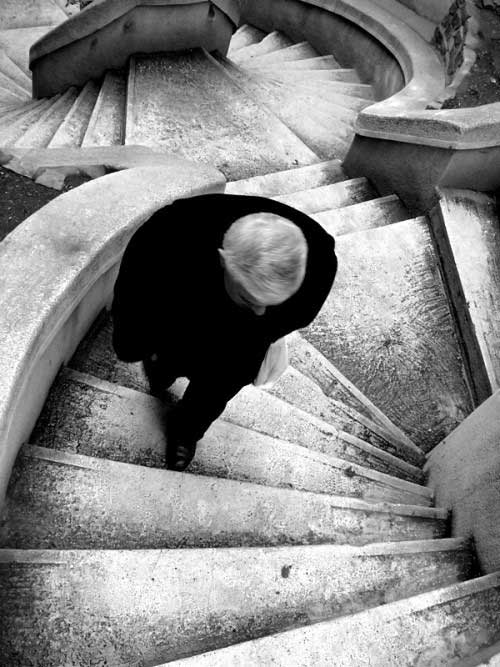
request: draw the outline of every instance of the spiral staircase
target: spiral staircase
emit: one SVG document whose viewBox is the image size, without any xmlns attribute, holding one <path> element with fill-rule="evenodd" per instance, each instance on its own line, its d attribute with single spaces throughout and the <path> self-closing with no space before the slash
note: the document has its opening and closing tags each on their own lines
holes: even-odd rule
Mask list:
<svg viewBox="0 0 500 667">
<path fill-rule="evenodd" d="M 6 150 L 142 144 L 216 166 L 227 177 L 226 193 L 267 195 L 307 212 L 336 237 L 340 268 L 334 288 L 318 318 L 307 330 L 290 335 L 290 367 L 272 389 L 245 388 L 234 398 L 200 443 L 195 459 L 185 474 L 164 470 L 165 421 L 186 385 L 181 378 L 170 390 L 167 404 L 151 396 L 139 364 L 123 364 L 112 354 L 110 317 L 103 311 L 54 384 L 28 444 L 23 447 L 13 472 L 0 527 L 0 653 L 4 665 L 347 665 L 473 665 L 481 651 L 500 640 L 500 573 L 481 576 L 470 540 L 450 537 L 450 517 L 445 509 L 434 506 L 432 490 L 425 485 L 425 455 L 472 411 L 473 405 L 455 319 L 442 280 L 439 259 L 426 217 L 413 217 L 396 195 L 380 197 L 366 178 L 347 179 L 341 162 L 351 141 L 356 114 L 373 100 L 372 87 L 360 82 L 356 72 L 277 31 L 267 34 L 247 24 L 236 31 L 226 57 L 197 50 L 188 53 L 132 57 L 127 70 L 108 72 L 104 78 L 50 99 L 31 101 L 26 60 L 5 48 L 0 59 L 0 147 Z"/>
</svg>

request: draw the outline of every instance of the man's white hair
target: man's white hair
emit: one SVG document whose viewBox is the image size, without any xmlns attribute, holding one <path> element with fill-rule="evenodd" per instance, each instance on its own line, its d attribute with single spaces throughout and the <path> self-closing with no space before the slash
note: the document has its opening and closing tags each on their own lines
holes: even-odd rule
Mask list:
<svg viewBox="0 0 500 667">
<path fill-rule="evenodd" d="M 223 240 L 223 254 L 226 267 L 234 279 L 240 283 L 255 300 L 266 305 L 273 305 L 281 303 L 295 293 L 299 288 L 305 275 L 308 247 L 303 233 L 300 228 L 289 220 L 276 214 L 262 212 L 245 216 L 235 221 L 228 229 Z"/>
</svg>

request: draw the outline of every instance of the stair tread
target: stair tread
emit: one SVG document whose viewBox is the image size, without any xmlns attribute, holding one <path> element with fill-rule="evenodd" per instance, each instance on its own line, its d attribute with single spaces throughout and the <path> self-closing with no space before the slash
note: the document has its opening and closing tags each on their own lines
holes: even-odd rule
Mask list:
<svg viewBox="0 0 500 667">
<path fill-rule="evenodd" d="M 394 667 L 404 664 L 436 664 L 436 659 L 442 664 L 450 664 L 473 653 L 498 637 L 500 621 L 497 611 L 500 604 L 500 574 L 496 573 L 404 599 L 351 615 L 247 642 L 179 661 L 172 661 L 169 665 L 206 667 L 211 666 L 255 664 L 300 665 L 304 664 L 349 666 L 353 664 L 369 664 Z"/>
<path fill-rule="evenodd" d="M 228 50 L 228 54 L 233 53 L 239 49 L 251 44 L 261 41 L 266 35 L 266 33 L 255 27 L 248 24 L 244 24 L 239 27 L 233 35 Z"/>
<path fill-rule="evenodd" d="M 28 148 L 43 147 L 47 145 L 50 141 L 70 110 L 78 94 L 76 88 L 70 88 L 53 104 L 48 108 L 43 116 L 35 123 L 16 141 L 15 146 Z"/>
<path fill-rule="evenodd" d="M 43 26 L 54 26 L 66 20 L 67 16 L 60 6 L 53 0 L 2 0 L 2 11 L 0 15 L 0 29 L 4 30 L 8 29 L 25 28 Z"/>
<path fill-rule="evenodd" d="M 371 469 L 331 455 L 315 451 L 294 442 L 278 438 L 264 429 L 260 432 L 220 419 L 214 422 L 198 445 L 196 455 L 188 470 L 192 473 L 234 479 L 272 486 L 301 489 L 321 493 L 362 497 L 371 502 L 391 502 L 430 505 L 432 497 L 430 489 Z M 161 468 L 165 463 L 165 451 L 167 444 L 165 425 L 168 421 L 168 411 L 162 402 L 151 396 L 125 388 L 70 370 L 65 370 L 54 385 L 31 438 L 32 444 L 72 452 Z M 293 421 L 293 409 L 284 413 L 283 419 Z M 261 421 L 266 421 L 266 414 L 258 404 Z M 269 409 L 276 411 L 278 406 L 271 403 Z"/>
<path fill-rule="evenodd" d="M 272 71 L 277 71 L 299 70 L 308 72 L 311 70 L 333 70 L 338 68 L 338 64 L 334 57 L 330 55 L 325 55 L 312 58 L 286 61 L 280 61 L 273 64 L 268 61 L 262 64 L 255 59 L 245 63 L 245 67 L 263 72 Z"/>
<path fill-rule="evenodd" d="M 225 192 L 232 194 L 244 194 L 270 197 L 287 194 L 348 179 L 339 160 L 331 160 L 303 167 L 268 174 L 238 181 L 227 182 Z"/>
<path fill-rule="evenodd" d="M 310 214 L 335 208 L 339 208 L 348 205 L 376 198 L 377 194 L 367 179 L 363 177 L 352 179 L 299 192 L 273 197 L 273 199 L 289 205 L 306 213 Z"/>
<path fill-rule="evenodd" d="M 73 105 L 66 115 L 63 121 L 48 144 L 48 148 L 54 148 L 66 146 L 80 146 L 88 126 L 89 121 L 95 105 L 99 91 L 99 87 L 97 83 L 89 81 L 80 92 Z"/>
<path fill-rule="evenodd" d="M 7 54 L 7 53 L 0 48 L 0 72 L 7 76 L 31 96 L 31 80 L 22 70 Z"/>
<path fill-rule="evenodd" d="M 488 395 L 500 387 L 500 359 L 497 354 L 500 347 L 500 233 L 495 199 L 485 194 L 464 190 L 442 189 L 438 206 L 439 222 L 435 221 L 434 227 L 441 255 L 444 259 L 444 270 L 467 345 L 477 346 L 479 359 L 471 356 L 472 362 L 484 367 L 489 387 L 485 388 L 484 394 Z"/>
<path fill-rule="evenodd" d="M 237 51 L 232 51 L 232 55 L 231 58 L 236 62 L 244 62 L 252 59 L 256 57 L 283 49 L 292 45 L 294 43 L 290 39 L 283 34 L 277 31 L 273 31 L 267 35 L 257 43 L 252 44 L 242 48 Z"/>
<path fill-rule="evenodd" d="M 284 62 L 315 58 L 320 57 L 320 54 L 307 42 L 301 42 L 294 45 L 289 39 L 289 44 L 278 49 L 273 49 L 270 53 L 269 51 L 260 53 L 256 49 L 248 59 L 247 54 L 236 54 L 240 57 L 233 56 L 233 60 L 238 63 L 245 65 L 252 63 L 252 65 L 257 65 L 274 64 Z"/>
<path fill-rule="evenodd" d="M 27 100 L 26 96 L 22 96 L 16 92 L 14 92 L 9 88 L 5 87 L 0 84 L 0 102 L 4 105 L 23 104 Z"/>
<path fill-rule="evenodd" d="M 470 571 L 470 558 L 466 546 L 458 540 L 444 540 L 350 547 L 331 545 L 249 548 L 71 551 L 36 551 L 0 550 L 0 603 L 5 633 L 9 638 L 9 652 L 3 650 L 4 659 L 8 661 L 15 650 L 18 661 L 29 655 L 32 662 L 44 663 L 44 653 L 49 652 L 52 660 L 72 664 L 89 664 L 105 653 L 110 664 L 123 664 L 132 656 L 154 653 L 156 661 L 174 659 L 197 652 L 211 650 L 313 622 L 318 622 L 358 611 L 364 607 L 404 598 L 435 586 L 444 586 L 463 580 Z M 54 627 L 52 611 L 55 607 L 66 622 Z M 186 630 L 178 632 L 181 618 Z M 22 611 L 15 615 L 11 611 L 14 606 Z M 22 630 L 27 627 L 33 628 L 27 636 Z M 40 635 L 49 641 L 39 642 Z M 66 641 L 70 632 L 71 646 Z"/>
<path fill-rule="evenodd" d="M 315 94 L 320 94 L 327 93 L 341 95 L 353 98 L 352 102 L 356 102 L 357 98 L 373 103 L 374 98 L 374 94 L 372 86 L 368 84 L 343 82 L 338 80 L 338 75 L 336 70 L 313 70 L 303 71 L 299 69 L 294 70 L 279 68 L 262 68 L 259 70 L 255 70 L 255 75 L 257 75 L 299 88 L 305 89 L 308 88 Z M 358 104 L 363 103 L 358 101 Z"/>
<path fill-rule="evenodd" d="M 427 222 L 416 218 L 373 229 L 358 232 L 337 238 L 337 251 L 343 258 L 343 271 L 337 275 L 336 282 L 319 315 L 305 332 L 306 338 L 337 365 L 363 393 L 367 395 L 426 452 L 458 425 L 473 408 L 465 380 L 464 368 L 455 328 L 439 271 L 439 266 Z"/>
<path fill-rule="evenodd" d="M 264 486 L 246 482 L 192 475 L 95 458 L 26 445 L 21 452 L 12 475 L 4 514 L 0 528 L 0 546 L 12 548 L 157 548 L 239 546 L 328 543 L 361 545 L 371 542 L 442 538 L 446 534 L 447 510 L 406 504 L 370 503 L 353 498 Z"/>
<path fill-rule="evenodd" d="M 35 107 L 25 111 L 22 115 L 14 119 L 4 128 L 0 129 L 0 145 L 12 145 L 34 124 L 45 115 L 45 113 L 57 102 L 58 97 L 48 100 L 43 100 L 41 104 Z"/>
<path fill-rule="evenodd" d="M 268 111 L 255 103 L 239 89 L 215 62 L 199 50 L 183 56 L 164 56 L 157 58 L 137 58 L 132 66 L 129 86 L 126 143 L 151 145 L 152 141 L 159 149 L 179 153 L 185 157 L 214 165 L 222 171 L 228 179 L 236 179 L 318 161 L 317 156 L 308 148 L 280 121 Z M 156 109 L 167 108 L 168 99 L 169 116 L 157 114 Z M 159 87 L 160 79 L 165 85 Z"/>
<path fill-rule="evenodd" d="M 411 217 L 406 207 L 397 195 L 390 195 L 343 207 L 312 214 L 313 218 L 322 225 L 324 229 L 334 236 L 334 237 L 376 227 L 387 225 L 405 220 Z"/>
<path fill-rule="evenodd" d="M 321 353 L 296 332 L 287 336 L 290 361 L 304 376 L 308 377 L 321 387 L 324 393 L 331 394 L 331 400 L 342 403 L 342 409 L 348 411 L 353 422 L 366 426 L 361 437 L 412 465 L 402 470 L 399 461 L 397 469 L 406 479 L 421 481 L 421 473 L 416 466 L 421 467 L 426 460 L 422 452 L 343 376 L 337 370 Z M 101 315 L 96 321 L 88 334 L 82 341 L 70 363 L 71 367 L 81 372 L 96 376 L 106 381 L 116 383 L 148 394 L 149 386 L 140 363 L 130 364 L 118 360 L 112 348 L 112 324 L 109 316 Z M 371 460 L 372 464 L 382 466 L 381 470 L 386 472 L 393 469 L 396 462 L 393 457 L 387 457 L 380 461 L 380 452 L 374 460 L 375 451 L 368 447 L 363 450 L 369 459 L 356 458 L 363 455 L 359 450 L 359 442 L 355 442 L 356 447 L 341 441 L 335 447 L 341 458 L 352 457 L 362 463 Z M 327 448 L 327 441 L 321 436 L 317 443 L 317 448 Z M 330 437 L 328 449 L 335 445 L 337 438 Z M 286 433 L 285 439 L 290 439 L 290 434 L 280 429 L 280 433 Z M 334 433 L 330 426 L 327 430 L 331 437 Z M 298 444 L 303 444 L 301 440 L 297 439 Z M 245 417 L 250 420 L 250 414 Z"/>
<path fill-rule="evenodd" d="M 123 141 L 125 119 L 126 77 L 125 73 L 121 71 L 108 71 L 105 75 L 84 136 L 81 143 L 81 147 L 122 145 Z"/>
<path fill-rule="evenodd" d="M 45 26 L 30 27 L 11 29 L 4 29 L 0 30 L 0 47 L 29 78 L 31 74 L 29 67 L 29 50 L 32 44 L 37 41 L 53 28 L 50 24 Z"/>
</svg>

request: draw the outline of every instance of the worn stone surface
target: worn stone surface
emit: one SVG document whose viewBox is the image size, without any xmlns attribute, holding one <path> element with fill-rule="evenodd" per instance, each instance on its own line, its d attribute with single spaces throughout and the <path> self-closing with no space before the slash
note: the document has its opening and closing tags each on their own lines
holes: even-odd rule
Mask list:
<svg viewBox="0 0 500 667">
<path fill-rule="evenodd" d="M 251 53 L 246 49 L 241 51 L 232 58 L 234 62 L 246 65 L 257 65 L 274 64 L 283 62 L 314 58 L 319 57 L 320 54 L 307 42 L 302 42 L 294 45 L 289 39 L 288 44 L 284 44 L 281 48 L 264 51 L 257 50 L 256 47 L 250 47 L 254 49 Z"/>
<path fill-rule="evenodd" d="M 273 197 L 273 199 L 287 204 L 309 214 L 341 207 L 376 198 L 376 192 L 368 181 L 362 177 L 324 186 L 322 186 L 299 192 Z"/>
<path fill-rule="evenodd" d="M 217 166 L 230 181 L 315 162 L 319 159 L 283 124 L 274 116 L 251 100 L 210 60 L 199 50 L 187 55 L 177 55 L 146 58 L 138 57 L 132 61 L 133 78 L 129 79 L 129 93 L 127 127 L 125 143 L 138 143 L 149 145 Z"/>
<path fill-rule="evenodd" d="M 57 100 L 45 100 L 38 105 L 30 108 L 21 115 L 10 122 L 0 129 L 0 144 L 2 147 L 11 146 L 31 127 L 39 121 L 50 109 Z"/>
<path fill-rule="evenodd" d="M 339 66 L 334 57 L 330 55 L 324 55 L 305 59 L 279 60 L 275 62 L 269 60 L 265 61 L 251 61 L 244 65 L 250 69 L 257 69 L 260 71 L 278 71 L 278 72 L 290 70 L 294 71 L 299 70 L 305 71 L 314 70 L 334 70 Z"/>
<path fill-rule="evenodd" d="M 429 506 L 432 498 L 430 490 L 373 471 L 364 467 L 312 451 L 304 447 L 217 419 L 197 446 L 196 455 L 188 470 L 192 473 L 251 482 L 265 485 L 361 498 L 371 502 L 393 502 Z M 139 464 L 160 467 L 165 466 L 165 452 L 168 447 L 165 428 L 168 424 L 168 411 L 159 399 L 67 370 L 54 386 L 30 440 L 33 444 L 86 455 Z M 260 414 L 261 421 L 266 422 L 273 403 Z"/>
<path fill-rule="evenodd" d="M 108 146 L 119 145 L 123 143 L 125 120 L 126 78 L 125 71 L 111 71 L 106 73 L 86 132 L 82 141 L 82 147 L 97 146 Z"/>
<path fill-rule="evenodd" d="M 228 51 L 228 55 L 251 44 L 254 44 L 262 40 L 266 35 L 266 33 L 253 26 L 245 24 L 238 28 L 238 30 L 233 34 Z"/>
<path fill-rule="evenodd" d="M 72 107 L 78 95 L 76 88 L 70 88 L 56 101 L 52 104 L 38 121 L 34 124 L 15 142 L 15 146 L 20 148 L 45 147 L 50 141 Z"/>
<path fill-rule="evenodd" d="M 430 486 L 435 489 L 438 504 L 452 510 L 452 526 L 454 534 L 473 535 L 480 564 L 484 572 L 492 573 L 500 569 L 500 523 L 498 519 L 500 508 L 500 453 L 499 449 L 500 435 L 500 390 L 480 405 L 476 410 L 439 444 L 431 454 L 426 467 Z"/>
<path fill-rule="evenodd" d="M 228 182 L 224 192 L 232 194 L 246 194 L 270 197 L 304 190 L 345 180 L 348 178 L 343 171 L 339 160 L 332 160 L 305 167 L 301 167 L 289 170 L 272 173 L 243 180 Z"/>
<path fill-rule="evenodd" d="M 89 81 L 79 94 L 72 107 L 69 111 L 49 143 L 47 148 L 54 148 L 66 146 L 80 146 L 83 138 L 87 130 L 89 121 L 95 105 L 99 91 L 99 87 L 97 83 Z"/>
<path fill-rule="evenodd" d="M 67 16 L 65 13 L 54 0 L 2 0 L 2 4 L 0 16 L 0 30 L 9 29 L 45 26 L 54 26 L 66 20 Z"/>
<path fill-rule="evenodd" d="M 329 622 L 314 624 L 305 628 L 274 635 L 170 664 L 186 667 L 222 667 L 229 664 L 239 667 L 250 664 L 269 664 L 298 667 L 307 664 L 345 667 L 368 664 L 378 667 L 400 667 L 403 663 L 429 667 L 454 664 L 497 639 L 500 631 L 500 617 L 498 613 L 500 602 L 500 575 L 491 575 L 486 577 L 421 595 Z"/>
<path fill-rule="evenodd" d="M 98 459 L 28 446 L 20 456 L 12 475 L 3 519 L 0 525 L 0 543 L 3 548 L 156 548 L 277 545 L 327 543 L 360 545 L 383 541 L 401 541 L 438 538 L 446 536 L 446 512 L 428 507 L 385 503 L 375 504 L 351 498 L 276 488 L 243 482 L 192 475 Z"/>
<path fill-rule="evenodd" d="M 31 95 L 31 80 L 15 62 L 0 48 L 0 71 L 9 77 Z"/>
<path fill-rule="evenodd" d="M 282 33 L 274 31 L 267 35 L 260 41 L 257 43 L 248 45 L 233 53 L 231 57 L 235 62 L 243 62 L 251 60 L 255 58 L 272 52 L 277 52 L 290 46 L 294 43 Z"/>
<path fill-rule="evenodd" d="M 21 69 L 28 77 L 31 76 L 29 65 L 29 50 L 31 45 L 51 30 L 51 25 L 34 27 L 0 30 L 0 46 L 6 53 Z"/>
<path fill-rule="evenodd" d="M 479 401 L 484 400 L 500 386 L 500 231 L 496 203 L 493 197 L 468 190 L 457 190 L 443 189 L 433 217 L 434 228 L 444 262 L 444 268 L 449 290 L 468 352 L 472 377 Z"/>
<path fill-rule="evenodd" d="M 410 215 L 402 201 L 395 194 L 375 199 L 344 207 L 312 214 L 313 218 L 321 224 L 323 228 L 335 237 L 342 235 L 390 224 L 408 219 Z"/>
<path fill-rule="evenodd" d="M 454 323 L 451 316 L 427 224 L 421 220 L 414 219 L 337 238 L 337 253 L 340 258 L 340 267 L 331 293 L 318 317 L 305 332 L 306 337 L 314 344 L 364 393 L 370 398 L 422 448 L 427 452 L 459 424 L 472 409 L 471 400 L 464 377 L 464 369 Z"/>
<path fill-rule="evenodd" d="M 10 75 L 6 74 L 2 71 L 0 71 L 0 85 L 2 89 L 8 91 L 13 95 L 17 96 L 21 101 L 27 101 L 31 100 L 31 95 L 29 91 L 23 86 L 19 84 L 16 80 L 12 79 Z"/>
<path fill-rule="evenodd" d="M 0 557 L 0 612 L 4 621 L 0 649 L 7 664 L 87 664 L 106 661 L 113 664 L 154 658 L 156 662 L 222 647 L 237 642 L 349 613 L 429 589 L 463 580 L 471 572 L 468 551 L 455 540 L 432 541 L 352 548 L 326 545 L 241 549 L 189 549 L 118 551 L 46 551 L 34 552 L 6 551 Z M 11 614 L 14 607 L 20 610 L 17 615 Z"/>
</svg>

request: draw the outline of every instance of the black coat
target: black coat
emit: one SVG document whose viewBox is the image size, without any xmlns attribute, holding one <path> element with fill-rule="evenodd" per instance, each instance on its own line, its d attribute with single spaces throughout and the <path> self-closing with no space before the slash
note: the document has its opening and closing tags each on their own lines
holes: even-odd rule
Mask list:
<svg viewBox="0 0 500 667">
<path fill-rule="evenodd" d="M 240 388 L 254 379 L 270 343 L 290 332 L 308 325 L 318 313 L 332 286 L 337 266 L 333 238 L 308 216 L 286 205 L 261 197 L 212 194 L 177 201 L 156 212 L 133 236 L 124 254 L 115 288 L 112 312 L 114 324 L 113 344 L 118 357 L 126 361 L 138 361 L 155 353 L 170 360 L 174 369 L 192 379 L 180 405 L 186 414 L 185 430 L 195 439 L 199 439 L 210 424 L 223 410 L 227 402 Z M 224 288 L 224 272 L 218 256 L 225 232 L 235 220 L 248 214 L 263 211 L 281 215 L 299 226 L 308 243 L 308 257 L 305 277 L 299 291 L 280 305 L 268 307 L 262 316 L 234 304 Z"/>
</svg>

